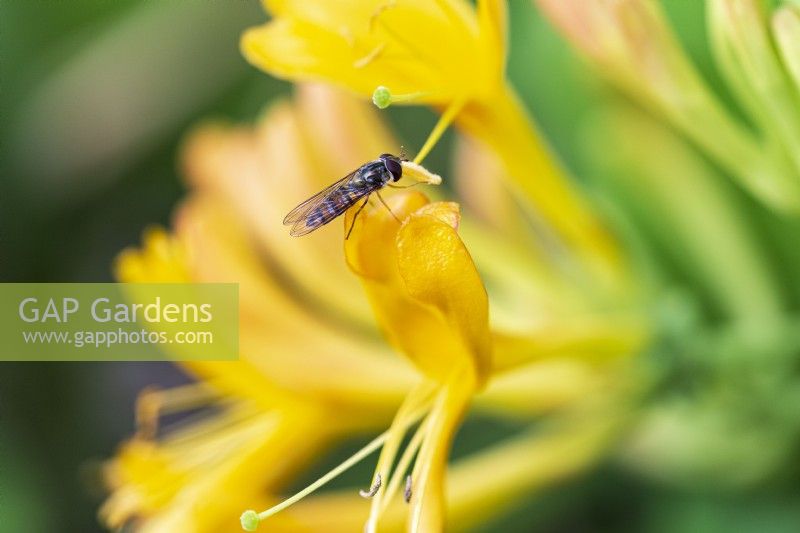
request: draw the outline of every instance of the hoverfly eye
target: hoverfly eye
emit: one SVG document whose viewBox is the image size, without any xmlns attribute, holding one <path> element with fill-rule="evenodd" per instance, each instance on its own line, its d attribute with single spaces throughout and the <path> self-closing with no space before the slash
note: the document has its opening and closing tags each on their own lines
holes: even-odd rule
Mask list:
<svg viewBox="0 0 800 533">
<path fill-rule="evenodd" d="M 389 154 L 385 154 L 382 159 L 386 168 L 392 175 L 393 181 L 397 181 L 401 178 L 402 174 L 402 167 L 400 161 L 396 157 Z"/>
</svg>

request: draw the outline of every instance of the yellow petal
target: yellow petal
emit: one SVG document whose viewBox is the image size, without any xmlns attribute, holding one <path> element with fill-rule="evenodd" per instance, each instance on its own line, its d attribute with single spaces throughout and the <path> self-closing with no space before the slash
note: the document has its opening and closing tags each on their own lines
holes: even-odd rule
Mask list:
<svg viewBox="0 0 800 533">
<path fill-rule="evenodd" d="M 507 240 L 520 243 L 519 249 L 525 244 L 534 245 L 528 221 L 524 219 L 522 211 L 515 201 L 507 181 L 507 176 L 500 159 L 483 144 L 465 136 L 459 136 L 455 146 L 453 182 L 464 209 L 473 222 L 480 222 L 480 230 L 491 230 L 492 242 L 500 233 Z M 470 250 L 475 251 L 470 242 Z"/>
<path fill-rule="evenodd" d="M 471 258 L 456 232 L 459 214 L 456 204 L 441 203 L 427 204 L 427 199 L 418 192 L 396 194 L 387 201 L 394 215 L 404 221 L 402 228 L 384 206 L 367 207 L 363 210 L 345 247 L 348 264 L 361 278 L 380 325 L 388 339 L 428 375 L 443 382 L 457 363 L 468 363 L 482 377 L 490 364 L 490 339 L 488 327 L 488 298 Z"/>
<path fill-rule="evenodd" d="M 188 281 L 189 277 L 186 256 L 186 251 L 180 242 L 168 234 L 162 227 L 150 227 L 143 232 L 143 244 L 141 249 L 133 248 L 128 248 L 122 251 L 115 260 L 114 267 L 115 277 L 123 282 L 133 282 L 146 280 L 153 283 L 164 283 Z"/>
<path fill-rule="evenodd" d="M 465 350 L 473 356 L 479 375 L 484 375 L 490 364 L 490 337 L 488 329 L 488 298 L 484 287 L 470 255 L 456 231 L 459 220 L 458 204 L 438 202 L 425 206 L 413 213 L 400 230 L 397 237 L 398 263 L 400 274 L 411 297 L 438 310 L 452 331 L 466 344 Z"/>
<path fill-rule="evenodd" d="M 439 0 L 435 2 L 419 0 L 396 2 L 387 0 L 331 2 L 313 0 L 308 2 L 284 1 L 267 2 L 267 8 L 276 16 L 270 24 L 247 31 L 242 39 L 242 52 L 250 62 L 276 76 L 293 80 L 325 80 L 348 88 L 364 96 L 370 96 L 377 86 L 386 86 L 395 94 L 416 94 L 415 102 L 445 104 L 457 96 L 487 94 L 502 76 L 503 48 L 500 44 L 505 38 L 503 7 L 497 0 L 482 3 L 479 16 L 468 2 L 461 0 Z"/>
<path fill-rule="evenodd" d="M 329 443 L 330 434 L 322 423 L 329 415 L 297 406 L 281 413 L 256 411 L 244 406 L 245 415 L 236 414 L 237 408 L 189 424 L 171 433 L 161 441 L 132 440 L 124 445 L 118 455 L 106 468 L 107 479 L 114 492 L 100 510 L 101 518 L 112 527 L 119 527 L 132 518 L 140 518 L 143 531 L 155 532 L 182 531 L 210 532 L 235 522 L 242 501 L 255 500 L 264 489 L 276 489 L 294 475 Z"/>
<path fill-rule="evenodd" d="M 387 52 L 388 60 L 363 62 L 370 53 L 370 48 L 354 49 L 347 37 L 328 29 L 295 19 L 280 18 L 262 26 L 250 29 L 243 34 L 241 43 L 242 53 L 250 63 L 278 77 L 295 81 L 329 81 L 363 96 L 370 96 L 378 85 L 389 86 L 394 93 L 426 92 L 431 96 L 422 100 L 429 103 L 444 102 L 449 94 L 447 81 L 437 67 L 424 62 L 394 59 Z M 376 42 L 372 48 L 380 46 L 380 42 Z"/>
</svg>

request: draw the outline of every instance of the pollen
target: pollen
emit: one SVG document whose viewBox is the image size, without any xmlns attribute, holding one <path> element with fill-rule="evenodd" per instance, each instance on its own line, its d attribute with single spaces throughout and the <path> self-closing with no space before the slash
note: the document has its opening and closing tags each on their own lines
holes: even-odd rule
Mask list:
<svg viewBox="0 0 800 533">
<path fill-rule="evenodd" d="M 360 496 L 367 499 L 374 497 L 380 489 L 382 485 L 382 479 L 380 474 L 378 474 L 375 479 L 373 484 L 367 492 L 363 490 L 359 491 Z"/>
</svg>

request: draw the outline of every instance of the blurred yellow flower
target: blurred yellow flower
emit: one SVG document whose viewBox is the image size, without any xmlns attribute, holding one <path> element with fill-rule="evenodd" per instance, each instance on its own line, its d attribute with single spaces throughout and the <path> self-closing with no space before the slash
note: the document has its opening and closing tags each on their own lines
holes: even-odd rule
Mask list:
<svg viewBox="0 0 800 533">
<path fill-rule="evenodd" d="M 240 283 L 240 362 L 187 362 L 183 366 L 202 383 L 184 388 L 142 394 L 142 405 L 157 405 L 157 409 L 146 409 L 139 432 L 107 467 L 107 479 L 114 492 L 100 512 L 104 521 L 114 528 L 133 520 L 146 531 L 213 531 L 237 521 L 243 503 L 278 489 L 334 439 L 384 425 L 415 379 L 410 368 L 391 356 L 366 325 L 368 307 L 356 285 L 342 298 L 350 280 L 340 248 L 308 245 L 306 259 L 296 247 L 288 274 L 298 282 L 290 286 L 270 278 L 286 259 L 276 241 L 290 237 L 270 231 L 262 216 L 272 207 L 282 210 L 284 205 L 248 202 L 260 193 L 274 199 L 283 188 L 267 188 L 263 180 L 265 163 L 288 172 L 275 175 L 306 191 L 316 189 L 319 173 L 302 166 L 310 161 L 306 132 L 324 132 L 325 109 L 364 114 L 347 99 L 309 88 L 302 108 L 278 103 L 258 130 L 211 125 L 201 128 L 184 144 L 185 169 L 197 190 L 178 211 L 174 236 L 156 228 L 146 231 L 142 248 L 121 252 L 115 270 L 120 281 L 163 282 L 226 280 Z M 369 135 L 355 131 L 348 137 L 330 135 L 331 156 L 325 156 L 326 164 L 336 167 L 336 157 L 344 154 L 363 159 L 383 130 L 368 113 L 359 124 L 370 128 Z M 203 408 L 204 415 L 163 434 L 154 430 L 159 414 L 192 410 Z M 270 253 L 271 266 L 265 272 L 260 249 L 249 237 L 255 234 Z M 320 290 L 303 292 L 303 284 L 315 271 Z M 344 331 L 327 316 L 332 311 L 353 327 Z M 315 128 L 308 127 L 301 114 L 316 114 Z M 317 269 L 318 261 L 329 263 L 329 269 Z M 262 140 L 278 136 L 282 144 Z M 297 339 L 304 336 L 309 341 L 298 345 Z"/>
</svg>

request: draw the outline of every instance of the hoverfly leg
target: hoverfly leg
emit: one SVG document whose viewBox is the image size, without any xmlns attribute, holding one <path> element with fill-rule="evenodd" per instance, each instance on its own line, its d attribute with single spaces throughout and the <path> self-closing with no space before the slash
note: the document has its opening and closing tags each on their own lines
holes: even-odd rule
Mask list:
<svg viewBox="0 0 800 533">
<path fill-rule="evenodd" d="M 360 213 L 365 207 L 369 200 L 369 194 L 364 202 L 360 205 L 358 209 L 354 215 L 350 227 L 347 232 L 345 239 L 346 240 L 348 239 L 354 228 L 355 221 Z"/>
<path fill-rule="evenodd" d="M 386 208 L 395 219 L 399 224 L 401 221 L 393 212 L 391 209 L 381 196 L 379 191 L 375 191 L 380 201 Z"/>
</svg>

